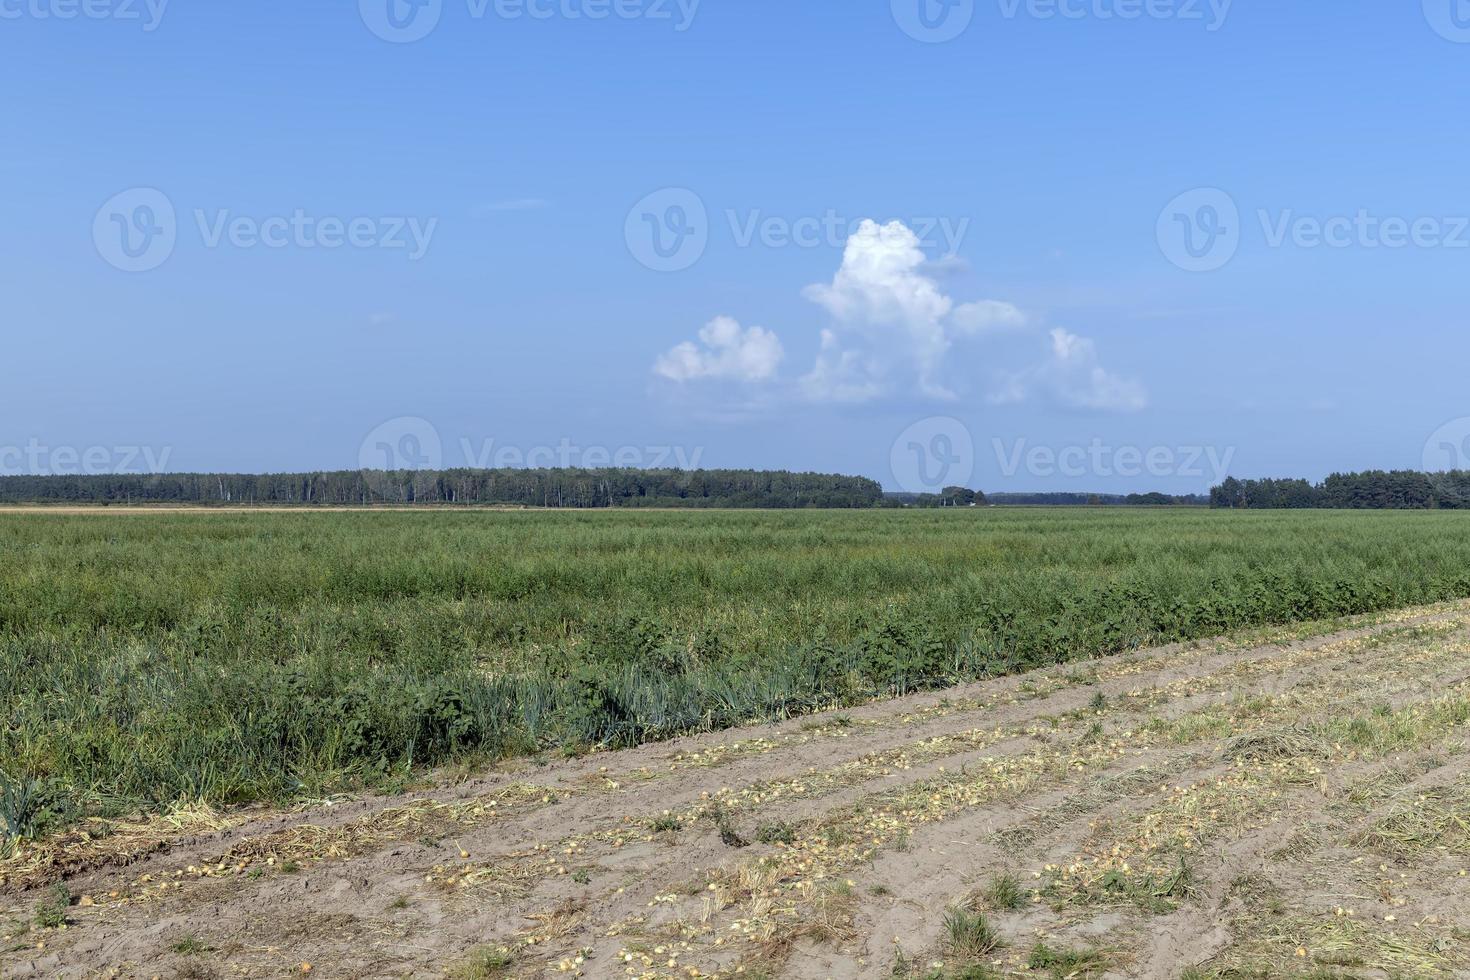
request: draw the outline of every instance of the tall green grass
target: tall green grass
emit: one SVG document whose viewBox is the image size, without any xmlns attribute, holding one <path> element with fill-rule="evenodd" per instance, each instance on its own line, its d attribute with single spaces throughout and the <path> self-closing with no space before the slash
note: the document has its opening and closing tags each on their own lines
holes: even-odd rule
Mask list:
<svg viewBox="0 0 1470 980">
<path fill-rule="evenodd" d="M 1357 613 L 1470 595 L 1470 513 L 1133 511 L 1081 509 L 760 513 L 526 512 L 0 515 L 0 831 L 29 832 L 83 813 L 200 798 L 224 804 L 396 780 L 412 769 L 467 755 L 515 755 L 559 746 L 622 745 L 827 707 L 1247 626 Z"/>
</svg>

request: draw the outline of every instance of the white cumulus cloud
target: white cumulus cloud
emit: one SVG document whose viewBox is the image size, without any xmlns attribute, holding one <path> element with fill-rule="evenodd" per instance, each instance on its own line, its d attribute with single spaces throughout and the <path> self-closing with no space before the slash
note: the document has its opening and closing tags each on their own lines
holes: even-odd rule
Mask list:
<svg viewBox="0 0 1470 980">
<path fill-rule="evenodd" d="M 762 400 L 777 396 L 815 402 L 854 404 L 916 395 L 931 400 L 955 401 L 966 380 L 987 373 L 1001 380 L 987 395 L 993 404 L 1042 400 L 1081 410 L 1134 411 L 1147 405 L 1147 394 L 1138 382 L 1113 374 L 1101 365 L 1094 341 L 1064 329 L 1051 329 L 1048 357 L 1029 368 L 1008 371 L 993 364 L 981 366 L 981 346 L 988 338 L 1042 330 L 1037 320 L 1011 303 L 993 300 L 958 303 L 941 288 L 934 265 L 926 260 L 919 237 L 901 221 L 880 224 L 867 219 L 847 241 L 840 266 L 830 282 L 808 286 L 803 294 L 830 315 L 812 369 L 793 381 L 777 378 L 784 347 L 775 334 L 760 327 L 743 328 L 733 317 L 719 316 L 699 331 L 699 343 L 683 342 L 656 359 L 654 373 L 676 382 L 723 381 L 762 386 L 757 393 Z"/>
<path fill-rule="evenodd" d="M 784 356 L 784 350 L 779 339 L 774 333 L 758 325 L 745 329 L 733 317 L 721 316 L 712 320 L 698 332 L 700 345 L 686 341 L 676 346 L 657 359 L 654 368 L 656 374 L 676 382 L 686 382 L 706 379 L 757 382 L 769 380 L 774 376 Z"/>
<path fill-rule="evenodd" d="M 840 347 L 851 367 L 865 360 L 895 367 L 906 360 L 913 365 L 919 390 L 932 397 L 953 397 L 937 376 L 951 345 L 944 322 L 953 308 L 953 301 L 942 293 L 936 281 L 922 272 L 925 261 L 918 236 L 900 221 L 882 225 L 866 219 L 847 242 L 842 263 L 831 284 L 811 285 L 804 295 L 830 312 L 837 326 L 814 371 L 803 380 L 804 387 L 814 396 L 822 397 L 821 381 L 829 374 L 826 367 Z M 883 377 L 868 377 L 862 386 L 878 391 L 884 389 Z"/>
</svg>

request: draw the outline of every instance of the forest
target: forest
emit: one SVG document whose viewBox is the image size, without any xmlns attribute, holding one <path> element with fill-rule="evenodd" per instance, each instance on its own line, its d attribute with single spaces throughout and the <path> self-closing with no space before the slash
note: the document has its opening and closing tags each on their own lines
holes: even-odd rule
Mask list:
<svg viewBox="0 0 1470 980">
<path fill-rule="evenodd" d="M 439 471 L 348 471 L 266 475 L 212 474 L 142 474 L 0 477 L 0 503 L 364 506 L 455 505 L 504 505 L 546 508 L 683 507 L 757 508 L 868 508 L 881 503 L 882 486 L 867 478 L 781 471 L 641 469 L 455 469 Z"/>
<path fill-rule="evenodd" d="M 862 477 L 789 471 L 640 469 L 452 469 L 436 471 L 346 471 L 256 475 L 204 474 L 21 475 L 0 477 L 0 504 L 162 504 L 208 506 L 400 506 L 475 505 L 584 509 L 627 508 L 840 509 L 887 507 L 943 508 L 999 506 L 1210 506 L 1217 509 L 1470 509 L 1470 472 L 1373 471 L 1333 474 L 1317 484 L 1304 479 L 1226 479 L 1207 495 L 985 492 L 952 485 L 935 494 L 885 493 L 877 481 Z"/>
<path fill-rule="evenodd" d="M 1358 473 L 1334 474 L 1316 485 L 1304 479 L 1268 479 L 1250 480 L 1228 479 L 1210 491 L 1210 505 L 1217 508 L 1253 509 L 1470 509 L 1470 472 L 1460 471 L 1429 473 L 1410 471 L 1368 471 Z"/>
<path fill-rule="evenodd" d="M 1210 500 L 1203 495 L 1171 495 L 1158 492 L 1138 493 L 1124 495 L 1116 494 L 1054 492 L 1029 493 L 1014 492 L 1010 493 L 994 493 L 989 495 L 990 502 L 999 506 L 1055 506 L 1059 507 L 1094 506 L 1206 506 Z"/>
</svg>

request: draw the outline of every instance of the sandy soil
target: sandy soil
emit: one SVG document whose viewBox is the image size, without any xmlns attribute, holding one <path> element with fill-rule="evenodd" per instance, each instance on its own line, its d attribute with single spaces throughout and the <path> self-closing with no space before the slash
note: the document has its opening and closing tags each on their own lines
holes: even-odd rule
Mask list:
<svg viewBox="0 0 1470 980">
<path fill-rule="evenodd" d="M 408 795 L 336 801 L 293 812 L 212 813 L 199 808 L 32 844 L 0 863 L 0 968 L 6 976 L 275 977 L 587 976 L 591 977 L 1470 976 L 1470 769 L 1470 606 L 1461 604 L 1318 628 L 1147 651 L 771 726 L 481 774 Z"/>
</svg>

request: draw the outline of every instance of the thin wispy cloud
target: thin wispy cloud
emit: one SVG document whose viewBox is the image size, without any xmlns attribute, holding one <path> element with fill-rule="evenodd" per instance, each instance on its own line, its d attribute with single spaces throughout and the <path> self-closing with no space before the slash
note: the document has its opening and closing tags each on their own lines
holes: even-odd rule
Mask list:
<svg viewBox="0 0 1470 980">
<path fill-rule="evenodd" d="M 1007 404 L 1024 402 L 1039 396 L 1063 407 L 1109 412 L 1137 412 L 1147 407 L 1149 397 L 1140 383 L 1107 370 L 1099 363 L 1095 342 L 1060 328 L 1054 328 L 1049 332 L 1050 357 L 1038 365 L 1010 375 L 987 399 L 993 404 Z"/>
</svg>

